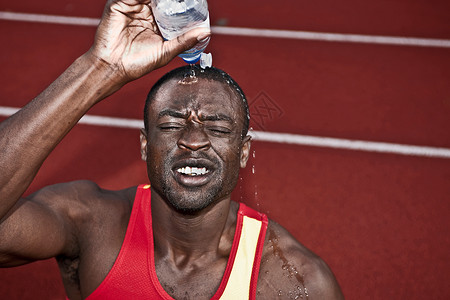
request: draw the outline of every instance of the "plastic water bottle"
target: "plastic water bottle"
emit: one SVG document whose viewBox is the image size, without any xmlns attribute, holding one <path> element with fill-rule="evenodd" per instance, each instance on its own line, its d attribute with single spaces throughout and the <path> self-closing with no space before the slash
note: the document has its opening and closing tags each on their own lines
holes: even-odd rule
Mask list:
<svg viewBox="0 0 450 300">
<path fill-rule="evenodd" d="M 151 3 L 153 14 L 160 31 L 164 39 L 169 40 L 173 39 L 194 28 L 201 27 L 210 28 L 210 24 L 207 0 L 152 0 Z M 202 54 L 209 42 L 209 37 L 198 43 L 195 47 L 186 51 L 179 55 L 186 63 L 193 64 L 200 60 Z"/>
</svg>

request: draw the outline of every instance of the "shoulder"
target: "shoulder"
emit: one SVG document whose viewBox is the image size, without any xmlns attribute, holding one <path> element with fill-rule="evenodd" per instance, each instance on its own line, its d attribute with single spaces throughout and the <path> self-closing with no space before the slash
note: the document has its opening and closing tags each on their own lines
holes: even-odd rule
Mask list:
<svg viewBox="0 0 450 300">
<path fill-rule="evenodd" d="M 57 184 L 48 186 L 31 195 L 28 199 L 47 210 L 62 222 L 65 228 L 70 231 L 72 236 L 80 235 L 87 238 L 99 228 L 105 228 L 109 226 L 115 226 L 119 220 L 127 221 L 132 207 L 136 187 L 126 189 L 117 191 L 113 191 L 100 188 L 96 183 L 86 180 L 69 182 Z"/>
<path fill-rule="evenodd" d="M 48 186 L 26 197 L 19 200 L 4 218 L 0 225 L 0 264 L 4 266 L 15 266 L 33 261 L 57 256 L 64 257 L 78 257 L 83 250 L 103 236 L 114 237 L 118 236 L 117 232 L 122 233 L 126 225 L 134 197 L 132 195 L 135 190 L 131 189 L 120 191 L 107 191 L 100 188 L 94 183 L 89 181 L 76 181 Z"/>
<path fill-rule="evenodd" d="M 79 180 L 81 181 L 76 181 L 51 185 L 45 187 L 27 197 L 26 200 L 37 204 L 61 217 L 66 217 L 75 218 L 81 215 L 86 214 L 94 208 L 104 202 L 106 191 L 102 189 L 94 182 L 86 180 Z"/>
<path fill-rule="evenodd" d="M 257 297 L 264 299 L 278 298 L 295 299 L 344 299 L 342 293 L 334 275 L 326 263 L 318 256 L 304 246 L 299 242 L 285 229 L 274 221 L 269 221 L 265 241 L 258 281 L 257 290 Z"/>
<path fill-rule="evenodd" d="M 118 191 L 113 191 L 100 188 L 96 183 L 88 180 L 81 180 L 64 183 L 61 183 L 47 186 L 27 197 L 27 199 L 36 202 L 49 206 L 62 209 L 77 208 L 86 207 L 84 208 L 94 207 L 98 205 L 107 205 L 119 201 L 128 200 L 131 193 L 134 193 L 136 187 Z"/>
<path fill-rule="evenodd" d="M 101 192 L 101 188 L 94 182 L 87 180 L 79 180 L 75 181 L 55 184 L 44 187 L 36 192 L 32 194 L 26 198 L 36 201 L 44 201 L 47 199 L 53 200 L 53 198 L 61 198 L 66 199 L 75 198 L 78 194 L 87 195 L 93 195 Z"/>
</svg>

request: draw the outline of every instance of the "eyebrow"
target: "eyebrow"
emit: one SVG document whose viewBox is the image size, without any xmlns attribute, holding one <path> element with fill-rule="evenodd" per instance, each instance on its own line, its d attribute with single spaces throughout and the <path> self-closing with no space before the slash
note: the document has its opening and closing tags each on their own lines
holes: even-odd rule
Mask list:
<svg viewBox="0 0 450 300">
<path fill-rule="evenodd" d="M 188 115 L 189 114 L 178 111 L 177 111 L 170 109 L 165 109 L 158 114 L 158 118 L 164 117 L 165 116 L 169 116 L 177 118 L 187 118 Z"/>
<path fill-rule="evenodd" d="M 230 117 L 226 115 L 222 114 L 214 114 L 216 115 L 202 116 L 201 115 L 200 120 L 205 121 L 227 121 L 231 123 L 234 123 L 234 120 Z"/>
<path fill-rule="evenodd" d="M 187 112 L 182 112 L 170 109 L 165 109 L 158 114 L 158 118 L 161 118 L 165 116 L 168 116 L 176 118 L 181 118 L 185 119 L 189 117 L 189 113 Z M 201 116 L 198 118 L 202 121 L 226 121 L 232 123 L 236 122 L 232 119 L 232 118 L 224 114 L 218 113 L 219 114 Z"/>
</svg>

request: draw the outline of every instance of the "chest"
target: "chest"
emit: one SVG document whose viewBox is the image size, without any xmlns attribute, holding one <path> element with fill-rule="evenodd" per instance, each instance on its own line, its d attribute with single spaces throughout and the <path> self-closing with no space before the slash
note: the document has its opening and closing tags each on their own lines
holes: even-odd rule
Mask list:
<svg viewBox="0 0 450 300">
<path fill-rule="evenodd" d="M 206 260 L 199 258 L 196 263 L 183 265 L 184 261 L 179 261 L 176 265 L 169 263 L 166 258 L 155 256 L 154 252 L 152 223 L 147 204 L 142 204 L 140 209 L 134 209 L 128 220 L 113 223 L 103 224 L 85 232 L 88 242 L 82 244 L 80 256 L 60 265 L 69 299 L 87 299 L 91 300 L 108 298 L 121 299 L 218 299 L 248 299 L 250 294 L 256 292 L 256 283 L 260 258 L 256 249 L 261 249 L 264 238 L 264 227 L 261 221 L 246 217 L 239 216 L 236 227 L 236 233 L 231 251 L 222 255 L 209 256 Z"/>
<path fill-rule="evenodd" d="M 190 264 L 174 266 L 171 262 L 166 261 L 164 258 L 160 259 L 156 258 L 155 269 L 158 281 L 156 284 L 161 286 L 165 293 L 176 299 L 211 299 L 220 288 L 225 276 L 229 256 L 212 259 L 204 258 L 195 260 L 194 264 Z"/>
</svg>

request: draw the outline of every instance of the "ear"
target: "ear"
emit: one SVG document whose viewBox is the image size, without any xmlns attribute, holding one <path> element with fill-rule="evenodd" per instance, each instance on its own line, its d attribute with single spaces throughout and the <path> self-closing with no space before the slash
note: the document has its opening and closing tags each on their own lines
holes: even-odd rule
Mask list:
<svg viewBox="0 0 450 300">
<path fill-rule="evenodd" d="M 247 135 L 243 140 L 242 143 L 240 155 L 240 166 L 241 168 L 245 168 L 248 160 L 249 158 L 251 146 L 251 136 Z"/>
<path fill-rule="evenodd" d="M 142 128 L 140 131 L 140 145 L 141 159 L 144 161 L 148 160 L 147 159 L 147 135 L 145 131 L 146 130 Z"/>
</svg>

